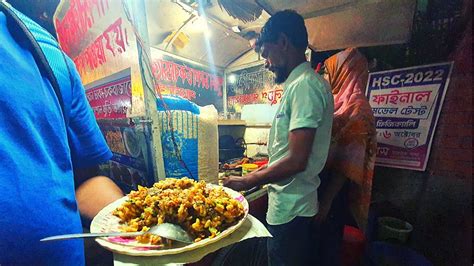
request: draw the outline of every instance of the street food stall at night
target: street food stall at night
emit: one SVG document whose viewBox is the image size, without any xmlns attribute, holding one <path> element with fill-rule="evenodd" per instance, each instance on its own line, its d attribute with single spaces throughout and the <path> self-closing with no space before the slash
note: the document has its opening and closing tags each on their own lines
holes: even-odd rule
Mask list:
<svg viewBox="0 0 474 266">
<path fill-rule="evenodd" d="M 129 188 L 147 184 L 171 175 L 166 166 L 177 162 L 166 161 L 174 154 L 173 145 L 168 144 L 166 119 L 157 104 L 166 95 L 176 95 L 188 100 L 200 107 L 210 106 L 203 116 L 196 119 L 201 126 L 197 132 L 185 132 L 197 123 L 188 124 L 183 118 L 173 117 L 178 135 L 191 140 L 198 139 L 196 164 L 189 169 L 195 178 L 201 178 L 217 181 L 218 159 L 224 157 L 218 151 L 218 135 L 240 131 L 239 127 L 247 127 L 253 138 L 270 125 L 273 110 L 281 97 L 281 89 L 274 85 L 270 73 L 263 68 L 263 61 L 253 49 L 252 45 L 258 32 L 273 11 L 292 8 L 300 12 L 306 18 L 311 48 L 317 51 L 333 50 L 350 47 L 393 44 L 405 42 L 409 39 L 415 1 L 325 1 L 309 4 L 305 1 L 256 1 L 242 15 L 231 13 L 235 6 L 215 1 L 121 1 L 101 0 L 97 1 L 63 1 L 56 12 L 55 23 L 59 42 L 62 48 L 74 61 L 87 91 L 87 96 L 105 136 L 115 155 L 111 167 L 112 176 Z M 245 139 L 247 146 L 249 158 L 257 153 L 258 142 L 265 143 L 265 139 Z M 181 147 L 182 156 L 186 157 L 190 147 Z M 349 23 L 348 16 L 356 22 Z M 384 23 L 377 22 L 381 16 Z"/>
<path fill-rule="evenodd" d="M 217 185 L 222 177 L 229 174 L 244 174 L 268 163 L 268 136 L 273 118 L 283 93 L 282 87 L 274 83 L 272 73 L 264 68 L 264 61 L 254 49 L 255 40 L 266 21 L 278 10 L 294 9 L 304 17 L 309 36 L 309 48 L 306 54 L 315 69 L 321 60 L 317 57 L 327 51 L 338 51 L 351 47 L 368 47 L 407 44 L 412 35 L 415 12 L 419 7 L 416 0 L 375 0 L 291 1 L 249 0 L 241 1 L 205 0 L 62 0 L 54 16 L 54 22 L 61 48 L 73 59 L 86 89 L 86 94 L 102 132 L 113 154 L 113 159 L 101 169 L 127 193 L 141 186 L 148 187 L 165 178 L 189 178 Z M 423 78 L 407 70 L 384 76 L 376 73 L 371 74 L 367 94 L 376 116 L 379 147 L 377 165 L 421 171 L 425 171 L 434 131 L 449 81 L 452 64 L 442 65 L 420 69 Z M 390 101 L 383 90 L 393 94 L 401 77 L 426 80 L 426 73 L 440 80 L 440 92 L 424 87 L 415 91 L 429 98 L 431 92 L 440 96 L 427 101 L 432 105 L 415 106 L 403 105 L 405 112 L 415 112 L 432 122 L 422 126 L 428 128 L 425 138 L 412 132 L 390 131 L 390 123 L 403 122 L 400 117 L 387 115 L 390 119 L 382 119 L 392 106 L 381 105 Z M 249 232 L 238 229 L 226 238 L 194 250 L 184 250 L 186 256 L 165 253 L 157 263 L 193 263 L 227 245 L 252 237 L 265 237 L 270 234 L 265 230 L 266 188 L 257 187 L 243 193 L 249 206 L 247 211 L 253 220 L 243 225 Z M 389 141 L 383 140 L 385 132 L 405 140 L 404 149 L 427 145 L 418 165 L 404 163 L 401 159 L 383 156 L 401 140 Z M 122 254 L 137 255 L 107 244 L 103 239 L 101 245 L 113 251 L 116 264 L 153 262 L 152 258 L 127 256 Z M 399 100 L 404 91 L 399 88 Z"/>
</svg>

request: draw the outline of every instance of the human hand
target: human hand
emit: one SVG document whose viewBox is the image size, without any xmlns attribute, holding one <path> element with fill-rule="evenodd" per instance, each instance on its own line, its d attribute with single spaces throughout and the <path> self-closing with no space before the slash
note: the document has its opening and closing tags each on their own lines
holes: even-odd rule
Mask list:
<svg viewBox="0 0 474 266">
<path fill-rule="evenodd" d="M 323 223 L 327 218 L 327 216 L 330 210 L 332 203 L 333 202 L 320 202 L 319 206 L 319 210 L 316 216 L 315 217 L 315 221 L 319 223 Z"/>
<path fill-rule="evenodd" d="M 244 176 L 228 176 L 223 178 L 223 185 L 237 191 L 240 191 L 248 189 L 250 186 L 248 180 L 249 179 Z"/>
</svg>

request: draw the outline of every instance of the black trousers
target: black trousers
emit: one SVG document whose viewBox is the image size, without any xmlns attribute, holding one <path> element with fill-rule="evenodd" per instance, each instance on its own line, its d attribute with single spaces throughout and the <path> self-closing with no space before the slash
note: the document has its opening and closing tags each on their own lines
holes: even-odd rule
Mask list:
<svg viewBox="0 0 474 266">
<path fill-rule="evenodd" d="M 268 225 L 268 229 L 273 237 L 267 239 L 268 265 L 273 266 L 293 265 L 298 266 L 311 265 L 311 255 L 314 251 L 314 246 L 311 238 L 312 224 L 313 217 L 297 217 L 288 223 L 280 225 Z"/>
<path fill-rule="evenodd" d="M 325 221 L 320 224 L 313 224 L 312 239 L 315 250 L 312 257 L 312 265 L 325 266 L 337 266 L 341 265 L 342 244 L 344 228 L 345 225 L 355 225 L 355 222 L 350 212 L 348 204 L 348 200 L 349 182 L 346 182 L 334 199 L 330 210 Z M 327 171 L 320 173 L 321 184 L 318 190 L 318 197 L 321 198 L 324 194 L 327 186 L 331 178 L 331 173 Z"/>
</svg>

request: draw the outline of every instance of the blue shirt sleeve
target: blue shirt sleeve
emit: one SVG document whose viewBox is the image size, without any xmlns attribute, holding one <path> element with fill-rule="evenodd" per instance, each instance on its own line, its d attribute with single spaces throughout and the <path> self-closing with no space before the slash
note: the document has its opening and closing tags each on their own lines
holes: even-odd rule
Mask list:
<svg viewBox="0 0 474 266">
<path fill-rule="evenodd" d="M 75 168 L 84 168 L 100 164 L 105 162 L 111 158 L 112 154 L 106 143 L 104 138 L 98 126 L 92 110 L 87 100 L 84 87 L 83 87 L 80 79 L 74 64 L 70 59 L 66 57 L 67 63 L 71 72 L 72 82 L 72 91 L 71 108 L 69 113 L 68 136 L 71 153 L 72 162 Z"/>
<path fill-rule="evenodd" d="M 85 90 L 83 86 L 75 66 L 71 59 L 62 53 L 55 39 L 45 30 L 30 19 L 19 12 L 13 9 L 16 13 L 28 27 L 39 44 L 52 68 L 57 79 L 60 84 L 66 115 L 68 119 L 67 131 L 72 163 L 75 168 L 82 168 L 97 165 L 105 162 L 110 159 L 112 155 L 98 126 L 85 94 Z"/>
</svg>

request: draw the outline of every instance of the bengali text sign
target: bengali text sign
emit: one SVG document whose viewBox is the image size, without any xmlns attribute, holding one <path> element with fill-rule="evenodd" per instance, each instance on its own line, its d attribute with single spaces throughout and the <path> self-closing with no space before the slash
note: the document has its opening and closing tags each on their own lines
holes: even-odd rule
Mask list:
<svg viewBox="0 0 474 266">
<path fill-rule="evenodd" d="M 128 75 L 116 78 L 109 81 L 113 76 L 108 78 L 100 85 L 95 86 L 86 90 L 86 96 L 94 112 L 96 119 L 119 119 L 127 117 L 127 110 L 129 110 L 131 106 L 131 78 L 128 70 Z"/>
<path fill-rule="evenodd" d="M 434 132 L 449 81 L 452 63 L 430 65 L 372 73 L 368 76 L 367 95 L 375 117 L 378 143 L 376 165 L 424 171 L 426 168 Z"/>
<path fill-rule="evenodd" d="M 158 84 L 156 89 L 162 94 L 176 95 L 189 100 L 201 106 L 210 105 L 214 105 L 218 111 L 223 111 L 223 72 L 207 67 L 177 59 L 171 56 L 163 55 L 155 49 L 152 49 L 152 72 Z"/>
<path fill-rule="evenodd" d="M 229 112 L 240 112 L 244 105 L 257 104 L 266 104 L 273 105 L 279 103 L 283 95 L 282 87 L 274 83 L 274 75 L 262 65 L 255 66 L 242 69 L 228 73 L 227 92 L 227 107 Z"/>
</svg>

